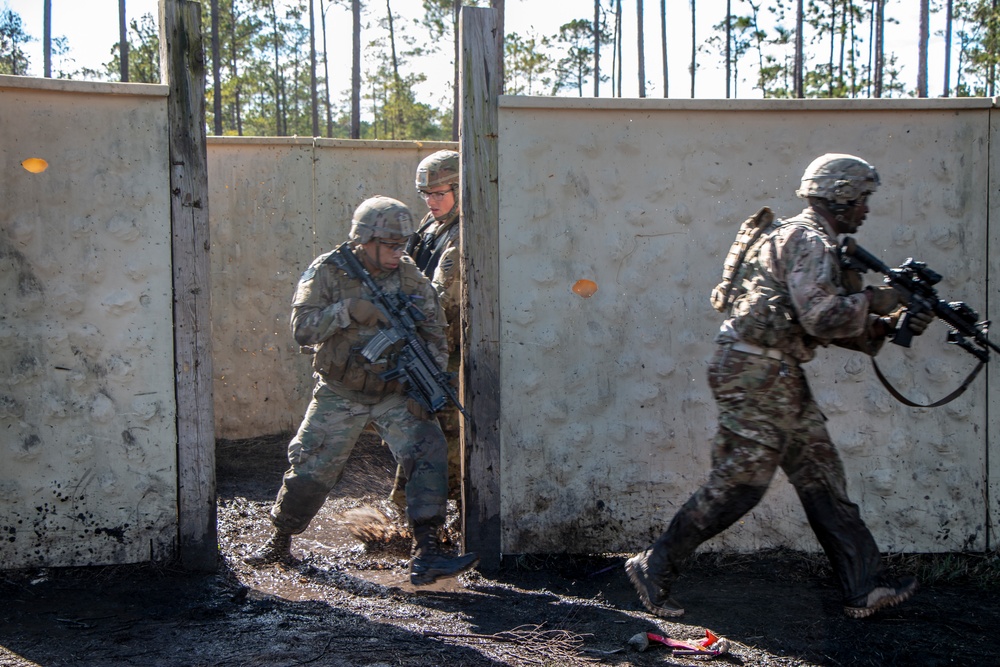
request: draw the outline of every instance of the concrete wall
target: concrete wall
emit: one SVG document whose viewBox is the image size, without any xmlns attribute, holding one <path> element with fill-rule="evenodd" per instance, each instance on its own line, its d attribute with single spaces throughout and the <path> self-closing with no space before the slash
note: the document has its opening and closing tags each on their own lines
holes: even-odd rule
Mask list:
<svg viewBox="0 0 1000 667">
<path fill-rule="evenodd" d="M 301 355 L 289 329 L 291 301 L 299 276 L 314 258 L 346 240 L 354 210 L 366 198 L 380 194 L 395 197 L 410 206 L 418 223 L 428 209 L 416 193 L 414 182 L 416 167 L 423 157 L 440 149 L 455 147 L 451 143 L 251 138 L 210 138 L 208 145 L 212 255 L 213 349 L 216 432 L 218 438 L 245 438 L 296 430 L 311 396 L 311 356 Z"/>
<path fill-rule="evenodd" d="M 3 304 L 0 331 L 0 568 L 134 562 L 169 557 L 176 547 L 176 449 L 165 86 L 72 83 L 0 76 L 0 292 Z M 43 158 L 50 164 L 45 172 L 32 174 L 20 165 L 27 158 Z"/>
<path fill-rule="evenodd" d="M 500 110 L 502 502 L 503 552 L 613 551 L 638 548 L 654 537 L 705 476 L 715 415 L 704 368 L 720 318 L 707 301 L 738 223 L 764 203 L 789 216 L 802 206 L 792 193 L 807 162 L 825 151 L 856 152 L 875 163 L 884 178 L 859 241 L 892 265 L 914 255 L 947 276 L 938 288 L 945 299 L 965 299 L 983 314 L 999 298 L 984 276 L 1000 269 L 987 247 L 998 244 L 988 167 L 1000 174 L 990 100 L 749 102 L 503 98 Z M 0 447 L 0 567 L 128 562 L 170 557 L 176 548 L 176 458 L 165 86 L 89 84 L 0 77 L 0 289 L 4 301 L 0 327 Z M 298 354 L 287 328 L 289 303 L 298 276 L 312 258 L 345 239 L 354 206 L 375 193 L 400 197 L 419 215 L 425 210 L 411 183 L 420 158 L 448 144 L 226 138 L 209 141 L 216 435 L 236 439 L 291 430 L 298 424 L 311 386 L 307 357 Z M 997 374 L 981 378 L 956 402 L 936 410 L 903 408 L 878 384 L 867 358 L 828 348 L 807 368 L 846 462 L 850 489 L 884 550 L 943 551 L 986 548 L 986 527 L 997 517 L 1000 475 L 990 440 L 999 412 L 987 399 Z M 908 351 L 889 345 L 879 362 L 892 381 L 917 401 L 937 399 L 958 385 L 974 364 L 970 356 L 943 344 L 944 327 L 937 325 Z M 797 501 L 781 475 L 761 506 L 710 547 L 748 550 L 778 545 L 817 549 Z M 594 280 L 600 289 L 587 300 L 571 291 L 577 279 Z M 20 166 L 28 156 L 48 159 L 49 170 L 33 175 Z"/>
<path fill-rule="evenodd" d="M 937 288 L 946 300 L 966 299 L 986 317 L 986 303 L 997 303 L 996 287 L 987 293 L 988 240 L 990 143 L 990 101 L 765 102 L 503 99 L 500 109 L 500 168 L 502 439 L 501 519 L 503 552 L 582 552 L 632 550 L 651 542 L 706 476 L 716 412 L 704 374 L 721 318 L 707 300 L 739 223 L 765 203 L 787 217 L 803 208 L 794 194 L 804 167 L 824 152 L 853 152 L 876 164 L 884 184 L 871 199 L 869 220 L 857 235 L 861 244 L 893 266 L 915 256 L 947 276 Z M 985 548 L 988 513 L 985 490 L 992 476 L 986 467 L 997 410 L 982 379 L 957 401 L 939 409 L 912 409 L 899 404 L 880 385 L 866 356 L 825 348 L 807 368 L 816 395 L 845 460 L 850 491 L 883 550 L 944 551 Z M 878 364 L 897 387 L 917 401 L 928 402 L 952 391 L 975 365 L 973 357 L 944 343 L 945 327 L 937 324 L 908 350 L 889 344 Z M 746 550 L 783 545 L 819 550 L 792 489 L 780 472 L 762 505 L 708 547 Z M 587 300 L 570 289 L 579 278 L 595 281 L 600 289 Z"/>
</svg>

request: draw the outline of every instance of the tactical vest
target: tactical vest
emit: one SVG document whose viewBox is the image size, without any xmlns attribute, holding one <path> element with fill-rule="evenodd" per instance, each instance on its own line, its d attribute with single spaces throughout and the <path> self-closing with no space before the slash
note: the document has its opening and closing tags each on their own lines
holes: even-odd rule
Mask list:
<svg viewBox="0 0 1000 667">
<path fill-rule="evenodd" d="M 797 339 L 804 339 L 807 335 L 799 322 L 785 285 L 780 284 L 760 261 L 761 250 L 769 243 L 774 243 L 774 233 L 786 225 L 808 226 L 806 222 L 795 220 L 784 221 L 776 219 L 769 207 L 764 207 L 742 223 L 724 264 L 723 279 L 713 290 L 711 297 L 713 307 L 729 315 L 733 329 L 742 340 L 764 347 L 784 349 Z"/>
<path fill-rule="evenodd" d="M 458 217 L 457 212 L 450 219 L 443 222 L 436 220 L 430 215 L 408 241 L 405 252 L 411 257 L 418 268 L 429 278 L 433 278 L 434 274 L 442 255 L 449 242 L 458 232 Z M 435 226 L 435 222 L 440 226 L 429 232 L 427 230 Z M 445 228 L 441 232 L 441 227 Z"/>
<path fill-rule="evenodd" d="M 389 394 L 403 391 L 397 380 L 387 383 L 378 375 L 395 367 L 398 361 L 398 351 L 391 347 L 379 361 L 369 362 L 360 352 L 376 332 L 370 328 L 362 328 L 352 319 L 348 327 L 317 346 L 313 360 L 313 370 L 321 376 L 336 393 L 363 403 L 377 402 Z M 321 279 L 330 280 L 335 302 L 350 298 L 373 301 L 373 297 L 361 282 L 352 279 L 329 260 L 322 265 L 327 273 Z M 396 273 L 379 283 L 385 292 L 390 293 L 401 290 L 408 295 L 419 292 L 424 280 L 416 266 L 408 262 L 401 262 Z"/>
</svg>

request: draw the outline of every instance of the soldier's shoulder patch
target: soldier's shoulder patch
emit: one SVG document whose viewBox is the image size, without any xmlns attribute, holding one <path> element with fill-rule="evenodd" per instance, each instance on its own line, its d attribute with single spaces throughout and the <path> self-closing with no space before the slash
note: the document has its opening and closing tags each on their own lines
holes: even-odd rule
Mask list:
<svg viewBox="0 0 1000 667">
<path fill-rule="evenodd" d="M 313 264 L 308 267 L 300 276 L 299 282 L 303 282 L 311 280 L 315 276 L 317 265 Z"/>
</svg>

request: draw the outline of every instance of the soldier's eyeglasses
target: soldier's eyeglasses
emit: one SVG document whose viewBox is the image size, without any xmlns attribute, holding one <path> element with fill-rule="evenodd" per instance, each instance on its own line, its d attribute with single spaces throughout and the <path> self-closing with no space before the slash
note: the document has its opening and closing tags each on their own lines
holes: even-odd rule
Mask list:
<svg viewBox="0 0 1000 667">
<path fill-rule="evenodd" d="M 395 242 L 378 239 L 379 244 L 385 247 L 391 252 L 395 254 L 402 254 L 405 250 L 406 242 Z"/>
<path fill-rule="evenodd" d="M 420 190 L 418 191 L 421 198 L 427 201 L 432 200 L 436 202 L 440 202 L 446 195 L 452 192 L 450 188 L 449 190 L 437 192 L 432 192 Z"/>
</svg>

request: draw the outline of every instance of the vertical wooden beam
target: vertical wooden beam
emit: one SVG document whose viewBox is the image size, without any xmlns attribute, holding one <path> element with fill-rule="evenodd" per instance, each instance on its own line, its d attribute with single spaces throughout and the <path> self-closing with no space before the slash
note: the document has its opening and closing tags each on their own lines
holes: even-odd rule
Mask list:
<svg viewBox="0 0 1000 667">
<path fill-rule="evenodd" d="M 185 569 L 215 571 L 218 561 L 216 491 L 210 297 L 210 273 L 207 158 L 205 133 L 205 61 L 200 22 L 201 4 L 184 0 L 159 0 L 161 79 L 169 85 L 168 108 L 172 247 L 177 438 L 179 559 Z"/>
<path fill-rule="evenodd" d="M 996 321 L 1000 318 L 1000 254 L 997 250 L 1000 246 L 1000 197 L 994 195 L 1000 187 L 1000 105 L 1000 101 L 995 99 L 989 113 L 988 174 L 986 226 L 987 230 L 986 263 L 986 310 L 985 319 Z M 996 551 L 1000 546 L 1000 374 L 988 365 L 986 369 L 986 426 L 984 430 L 984 458 L 986 470 L 986 515 L 983 522 L 986 527 L 986 551 Z M 996 357 L 991 363 L 996 365 Z M 996 343 L 996 334 L 992 337 Z"/>
<path fill-rule="evenodd" d="M 464 6 L 461 11 L 460 22 L 461 38 L 460 85 L 461 209 L 464 215 L 461 242 L 464 266 L 463 309 L 463 370 L 464 404 L 471 416 L 471 422 L 463 432 L 466 468 L 463 532 L 467 550 L 479 552 L 481 569 L 491 572 L 499 568 L 501 553 L 500 490 L 501 475 L 500 436 L 499 239 L 498 152 L 497 145 L 501 55 L 498 50 L 496 10 Z"/>
</svg>

